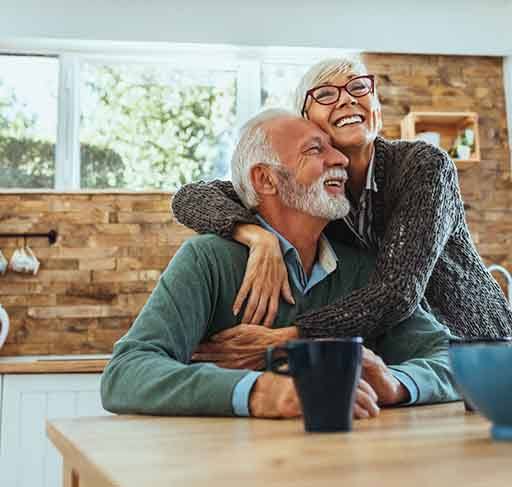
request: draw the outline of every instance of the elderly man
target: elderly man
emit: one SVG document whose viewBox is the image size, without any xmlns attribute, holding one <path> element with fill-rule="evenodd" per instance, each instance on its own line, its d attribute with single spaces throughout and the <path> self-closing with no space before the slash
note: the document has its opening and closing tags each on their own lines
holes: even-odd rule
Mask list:
<svg viewBox="0 0 512 487">
<path fill-rule="evenodd" d="M 232 311 L 232 304 L 240 286 L 248 257 L 248 250 L 238 243 L 209 235 L 192 238 L 182 246 L 169 265 L 129 332 L 115 344 L 113 357 L 102 377 L 101 391 L 104 408 L 117 413 L 141 413 L 163 415 L 229 415 L 265 417 L 293 417 L 301 414 L 298 398 L 290 378 L 251 370 L 261 365 L 260 351 L 262 343 L 277 344 L 296 337 L 296 328 L 290 326 L 274 329 L 241 324 Z M 277 235 L 292 279 L 295 304 L 279 302 L 277 323 L 292 323 L 298 313 L 324 305 L 366 284 L 374 266 L 374 258 L 362 251 L 329 241 L 321 232 L 329 221 L 346 215 L 350 208 L 344 194 L 347 158 L 331 146 L 328 136 L 312 123 L 285 112 L 272 110 L 264 112 L 250 121 L 243 129 L 232 163 L 233 184 L 246 207 L 255 208 L 263 225 Z M 380 405 L 409 404 L 453 400 L 458 398 L 452 382 L 447 356 L 447 329 L 420 308 L 409 319 L 393 327 L 391 332 L 366 345 L 363 366 L 363 378 L 358 389 L 354 413 L 357 418 L 377 416 Z M 228 342 L 231 351 L 244 350 L 243 360 L 228 369 L 206 362 L 190 363 L 193 354 L 201 343 L 199 358 L 206 358 L 209 352 L 216 356 L 215 341 Z M 252 336 L 257 337 L 258 353 L 251 357 Z"/>
</svg>

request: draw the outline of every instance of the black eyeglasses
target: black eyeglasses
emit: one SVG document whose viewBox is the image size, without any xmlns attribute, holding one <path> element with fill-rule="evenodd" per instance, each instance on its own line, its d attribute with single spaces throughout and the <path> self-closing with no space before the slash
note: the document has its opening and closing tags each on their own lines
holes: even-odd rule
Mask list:
<svg viewBox="0 0 512 487">
<path fill-rule="evenodd" d="M 340 86 L 336 85 L 324 85 L 315 87 L 307 91 L 301 113 L 304 118 L 304 116 L 306 105 L 309 95 L 318 103 L 324 105 L 330 105 L 336 103 L 341 96 L 342 90 L 345 89 L 349 95 L 357 98 L 362 97 L 370 93 L 374 93 L 374 75 L 363 75 L 351 79 L 344 85 Z"/>
</svg>

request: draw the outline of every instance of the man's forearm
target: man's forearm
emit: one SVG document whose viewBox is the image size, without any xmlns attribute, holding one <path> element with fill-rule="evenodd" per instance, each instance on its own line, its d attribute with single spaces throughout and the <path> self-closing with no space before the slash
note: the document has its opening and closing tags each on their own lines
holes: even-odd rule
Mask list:
<svg viewBox="0 0 512 487">
<path fill-rule="evenodd" d="M 151 345 L 131 342 L 126 340 L 116 344 L 113 358 L 104 371 L 101 382 L 101 395 L 104 408 L 110 411 L 121 414 L 196 415 L 230 416 L 234 414 L 232 406 L 232 393 L 235 386 L 248 372 L 247 370 L 230 370 L 222 369 L 210 364 L 183 364 L 151 349 Z"/>
<path fill-rule="evenodd" d="M 392 368 L 405 373 L 413 379 L 418 388 L 418 398 L 416 404 L 452 401 L 461 399 L 456 389 L 451 370 L 447 354 L 443 352 L 434 357 L 413 359 L 405 362 L 399 365 L 393 365 Z"/>
</svg>

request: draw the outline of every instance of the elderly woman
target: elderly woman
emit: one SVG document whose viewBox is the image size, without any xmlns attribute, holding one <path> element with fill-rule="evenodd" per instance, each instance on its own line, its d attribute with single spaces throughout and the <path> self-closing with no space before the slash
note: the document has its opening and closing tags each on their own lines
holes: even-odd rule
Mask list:
<svg viewBox="0 0 512 487">
<path fill-rule="evenodd" d="M 409 317 L 420 302 L 430 307 L 456 336 L 497 336 L 512 335 L 512 313 L 499 286 L 486 269 L 472 241 L 466 222 L 454 164 L 443 150 L 421 141 L 389 141 L 377 135 L 383 123 L 374 78 L 358 59 L 343 58 L 317 63 L 305 75 L 297 88 L 296 107 L 302 116 L 312 121 L 330 136 L 333 145 L 349 157 L 347 195 L 351 203 L 351 212 L 345 219 L 331 222 L 326 231 L 328 237 L 369 249 L 377 254 L 376 267 L 368 287 L 357 290 L 332 305 L 300 315 L 295 322 L 300 337 L 313 337 L 359 335 L 375 338 L 393 325 Z M 289 302 L 293 302 L 277 239 L 261 228 L 253 214 L 242 206 L 230 182 L 215 181 L 186 185 L 175 195 L 172 207 L 177 219 L 198 232 L 212 232 L 238 241 L 250 247 L 250 256 L 244 281 L 234 306 L 234 313 L 238 312 L 248 296 L 248 300 L 241 323 L 272 323 L 280 292 Z"/>
</svg>

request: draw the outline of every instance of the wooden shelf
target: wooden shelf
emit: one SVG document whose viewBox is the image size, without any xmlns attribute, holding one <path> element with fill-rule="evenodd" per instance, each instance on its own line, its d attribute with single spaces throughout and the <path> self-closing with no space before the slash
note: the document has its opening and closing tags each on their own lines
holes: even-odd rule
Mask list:
<svg viewBox="0 0 512 487">
<path fill-rule="evenodd" d="M 440 147 L 447 151 L 452 147 L 457 136 L 461 134 L 464 129 L 472 129 L 474 134 L 474 150 L 469 159 L 453 159 L 458 169 L 462 170 L 470 168 L 479 163 L 481 159 L 479 138 L 478 121 L 478 114 L 473 112 L 411 112 L 401 120 L 401 138 L 407 140 L 417 140 L 420 132 L 437 132 L 440 136 Z"/>
<path fill-rule="evenodd" d="M 463 159 L 452 158 L 458 170 L 466 170 L 471 168 L 480 163 L 480 160 L 474 159 L 467 160 Z"/>
</svg>

